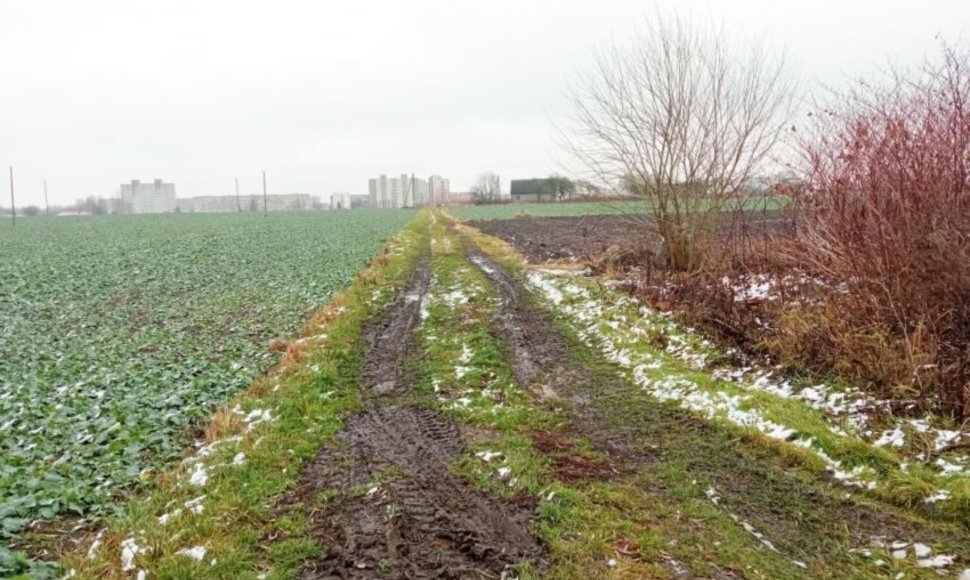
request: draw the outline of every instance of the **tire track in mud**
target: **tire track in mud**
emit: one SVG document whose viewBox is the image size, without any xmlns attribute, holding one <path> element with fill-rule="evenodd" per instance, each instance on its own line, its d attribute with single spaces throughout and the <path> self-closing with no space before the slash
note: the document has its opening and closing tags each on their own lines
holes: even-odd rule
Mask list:
<svg viewBox="0 0 970 580">
<path fill-rule="evenodd" d="M 568 346 L 560 334 L 553 329 L 550 321 L 540 316 L 514 278 L 505 270 L 492 262 L 469 240 L 465 239 L 466 257 L 477 266 L 496 290 L 500 306 L 493 321 L 500 335 L 506 339 L 512 351 L 511 366 L 513 374 L 520 386 L 527 387 L 542 373 L 546 372 L 568 356 Z"/>
<path fill-rule="evenodd" d="M 570 347 L 563 335 L 554 327 L 552 315 L 536 306 L 524 284 L 503 267 L 493 262 L 466 236 L 462 236 L 466 258 L 474 264 L 490 282 L 498 295 L 499 306 L 493 319 L 493 333 L 507 342 L 511 351 L 508 363 L 519 386 L 529 390 L 542 399 L 564 399 L 576 405 L 572 411 L 575 435 L 589 438 L 597 449 L 606 456 L 609 464 L 601 473 L 616 475 L 631 471 L 653 461 L 653 457 L 635 451 L 630 441 L 612 431 L 607 432 L 597 428 L 598 410 L 589 404 L 592 397 L 605 387 L 603 379 L 594 375 L 570 359 Z"/>
<path fill-rule="evenodd" d="M 419 258 L 411 274 L 406 290 L 398 293 L 388 308 L 386 314 L 381 320 L 367 325 L 362 334 L 367 348 L 360 376 L 361 383 L 371 388 L 375 395 L 388 395 L 406 382 L 404 362 L 410 354 L 417 350 L 417 342 L 413 332 L 420 321 L 421 305 L 428 291 L 431 279 L 430 257 L 426 254 Z"/>
<path fill-rule="evenodd" d="M 420 309 L 431 282 L 429 258 L 419 258 L 406 289 L 398 294 L 382 319 L 368 324 L 363 333 L 367 350 L 360 380 L 371 408 L 347 419 L 335 445 L 323 449 L 304 469 L 288 503 L 301 502 L 310 507 L 322 497 L 330 498 L 321 508 L 308 510 L 311 532 L 323 545 L 324 555 L 304 563 L 300 578 L 503 578 L 514 564 L 531 563 L 535 569 L 542 569 L 542 549 L 526 527 L 536 511 L 533 505 L 506 502 L 483 494 L 451 473 L 449 467 L 465 447 L 457 426 L 428 409 L 403 405 L 399 401 L 410 383 L 404 365 L 418 346 L 413 333 L 420 320 Z"/>
</svg>

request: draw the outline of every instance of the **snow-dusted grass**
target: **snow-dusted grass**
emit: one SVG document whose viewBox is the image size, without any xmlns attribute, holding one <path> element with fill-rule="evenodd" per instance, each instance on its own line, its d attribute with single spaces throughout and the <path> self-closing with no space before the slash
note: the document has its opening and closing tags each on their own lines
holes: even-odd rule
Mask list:
<svg viewBox="0 0 970 580">
<path fill-rule="evenodd" d="M 718 355 L 713 346 L 690 331 L 679 327 L 669 316 L 649 310 L 628 297 L 616 293 L 589 279 L 536 271 L 529 274 L 529 283 L 555 310 L 564 314 L 584 341 L 614 362 L 624 375 L 654 397 L 689 410 L 709 419 L 726 422 L 802 451 L 807 465 L 826 471 L 849 490 L 864 490 L 905 505 L 931 504 L 939 514 L 960 518 L 970 513 L 970 474 L 963 470 L 967 458 L 956 454 L 941 464 L 932 453 L 968 434 L 932 427 L 928 421 L 900 421 L 889 430 L 870 430 L 865 409 L 880 406 L 881 402 L 868 400 L 860 391 L 819 385 L 797 387 L 787 380 L 775 380 L 770 371 L 751 369 L 708 369 L 709 362 Z M 902 453 L 907 434 L 928 442 L 929 448 L 906 457 Z"/>
</svg>

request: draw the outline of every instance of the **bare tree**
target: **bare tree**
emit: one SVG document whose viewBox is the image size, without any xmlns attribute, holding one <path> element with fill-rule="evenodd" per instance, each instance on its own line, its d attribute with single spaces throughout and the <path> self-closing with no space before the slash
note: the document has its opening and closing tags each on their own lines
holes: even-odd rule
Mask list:
<svg viewBox="0 0 970 580">
<path fill-rule="evenodd" d="M 646 21 L 629 44 L 616 43 L 596 53 L 594 68 L 570 87 L 569 94 L 575 110 L 575 128 L 567 137 L 567 145 L 598 182 L 613 183 L 647 200 L 653 217 L 649 224 L 662 239 L 668 264 L 678 270 L 694 270 L 704 266 L 704 249 L 715 231 L 719 212 L 741 196 L 744 184 L 766 164 L 788 121 L 794 85 L 783 54 L 769 52 L 769 47 L 757 42 L 738 43 L 730 41 L 722 28 L 697 24 L 678 16 L 666 17 L 658 12 Z"/>
<path fill-rule="evenodd" d="M 493 203 L 499 201 L 501 194 L 500 176 L 493 172 L 489 171 L 481 174 L 477 177 L 476 182 L 471 189 L 472 195 L 476 203 Z"/>
</svg>

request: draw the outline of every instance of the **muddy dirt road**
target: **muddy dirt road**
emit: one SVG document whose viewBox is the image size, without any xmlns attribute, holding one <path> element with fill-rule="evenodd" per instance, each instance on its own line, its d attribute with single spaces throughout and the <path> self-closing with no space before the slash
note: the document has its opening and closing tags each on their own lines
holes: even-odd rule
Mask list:
<svg viewBox="0 0 970 580">
<path fill-rule="evenodd" d="M 541 568 L 541 548 L 526 528 L 534 513 L 534 505 L 506 503 L 487 496 L 451 473 L 449 467 L 465 446 L 457 426 L 429 409 L 410 406 L 394 395 L 406 395 L 409 387 L 406 363 L 414 353 L 414 331 L 430 278 L 427 259 L 420 259 L 407 288 L 398 294 L 382 319 L 371 323 L 364 333 L 367 344 L 360 383 L 373 394 L 364 393 L 366 411 L 347 419 L 336 446 L 323 450 L 302 473 L 294 500 L 310 501 L 321 494 L 334 496 L 323 510 L 311 513 L 314 535 L 327 549 L 325 556 L 305 564 L 301 578 L 497 578 L 508 572 L 513 565 L 527 562 Z"/>
</svg>

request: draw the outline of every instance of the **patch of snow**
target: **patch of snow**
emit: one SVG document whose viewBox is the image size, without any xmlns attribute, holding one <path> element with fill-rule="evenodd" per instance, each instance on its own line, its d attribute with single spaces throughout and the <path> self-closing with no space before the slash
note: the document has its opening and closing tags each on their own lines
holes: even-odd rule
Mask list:
<svg viewBox="0 0 970 580">
<path fill-rule="evenodd" d="M 188 509 L 192 514 L 198 515 L 202 513 L 204 509 L 203 502 L 206 496 L 203 495 L 193 499 L 188 500 L 184 503 L 184 507 Z"/>
<path fill-rule="evenodd" d="M 490 275 L 495 273 L 495 269 L 490 266 L 485 259 L 480 256 L 472 256 L 471 261 L 475 263 L 483 272 Z"/>
<path fill-rule="evenodd" d="M 178 508 L 173 511 L 162 515 L 158 517 L 158 521 L 160 525 L 165 526 L 173 518 L 180 516 L 183 512 L 182 508 Z"/>
<path fill-rule="evenodd" d="M 127 572 L 135 569 L 134 560 L 138 553 L 142 551 L 141 547 L 137 543 L 134 538 L 130 537 L 122 541 L 121 546 L 121 567 L 123 572 Z"/>
<path fill-rule="evenodd" d="M 487 463 L 493 459 L 497 457 L 501 457 L 503 454 L 500 452 L 494 452 L 485 450 L 487 451 L 482 451 L 475 454 L 478 457 Z"/>
<path fill-rule="evenodd" d="M 946 500 L 950 498 L 950 494 L 949 490 L 945 489 L 938 489 L 934 494 L 924 499 L 924 503 L 930 504 Z"/>
<path fill-rule="evenodd" d="M 199 545 L 201 546 L 193 546 L 195 547 L 179 550 L 176 554 L 181 555 L 188 557 L 197 561 L 202 561 L 205 556 L 206 552 L 206 547 Z"/>
<path fill-rule="evenodd" d="M 203 486 L 207 483 L 208 477 L 205 467 L 200 463 L 195 463 L 193 471 L 190 476 L 189 481 L 190 484 L 198 487 Z"/>
<path fill-rule="evenodd" d="M 878 447 L 891 446 L 895 448 L 902 448 L 905 441 L 904 431 L 898 426 L 893 429 L 885 431 L 880 437 L 879 439 L 874 442 L 874 445 Z"/>
<path fill-rule="evenodd" d="M 240 466 L 246 464 L 246 455 L 242 452 L 238 452 L 234 457 L 231 464 L 235 466 Z"/>
<path fill-rule="evenodd" d="M 247 414 L 243 419 L 247 424 L 247 432 L 252 430 L 257 425 L 264 422 L 268 422 L 273 420 L 273 419 L 270 409 L 254 409 Z M 319 372 L 319 368 L 313 371 L 315 372 Z"/>
<path fill-rule="evenodd" d="M 917 560 L 917 566 L 925 568 L 933 568 L 935 569 L 948 567 L 954 563 L 955 557 L 951 555 L 941 555 L 943 554 L 927 558 Z"/>
<path fill-rule="evenodd" d="M 103 529 L 98 532 L 87 553 L 88 560 L 93 560 L 96 556 L 98 550 L 102 544 L 102 538 L 105 532 L 105 529 Z"/>
</svg>

